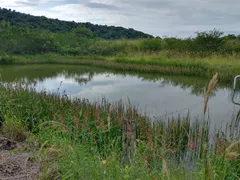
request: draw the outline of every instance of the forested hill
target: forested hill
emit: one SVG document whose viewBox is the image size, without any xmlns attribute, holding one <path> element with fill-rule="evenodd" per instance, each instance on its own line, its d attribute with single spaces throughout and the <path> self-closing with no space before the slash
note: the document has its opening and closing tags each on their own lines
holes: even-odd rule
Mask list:
<svg viewBox="0 0 240 180">
<path fill-rule="evenodd" d="M 132 28 L 128 29 L 122 27 L 118 27 L 102 25 L 95 25 L 88 22 L 89 23 L 77 23 L 73 21 L 64 21 L 56 19 L 53 19 L 47 18 L 43 16 L 34 16 L 22 13 L 17 12 L 13 10 L 2 8 L 0 6 L 0 22 L 3 20 L 10 22 L 11 25 L 19 27 L 28 27 L 34 29 L 42 29 L 49 30 L 52 32 L 69 32 L 74 28 L 75 28 L 79 25 L 83 25 L 88 28 L 91 29 L 94 34 L 98 37 L 100 37 L 106 39 L 129 39 L 146 38 L 150 38 L 154 36 L 152 36 L 139 31 L 137 31 L 133 29 Z"/>
</svg>

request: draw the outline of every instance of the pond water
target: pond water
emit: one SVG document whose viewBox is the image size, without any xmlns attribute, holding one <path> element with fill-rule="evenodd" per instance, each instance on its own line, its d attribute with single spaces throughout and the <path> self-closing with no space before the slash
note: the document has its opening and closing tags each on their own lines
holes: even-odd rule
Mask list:
<svg viewBox="0 0 240 180">
<path fill-rule="evenodd" d="M 121 99 L 126 100 L 129 96 L 131 103 L 137 106 L 141 112 L 146 112 L 150 117 L 158 116 L 165 118 L 178 115 L 185 116 L 189 111 L 192 118 L 198 117 L 202 117 L 203 113 L 203 89 L 208 83 L 209 79 L 198 78 L 194 77 L 164 75 L 156 74 L 126 73 L 90 67 L 84 66 L 60 65 L 26 65 L 24 66 L 8 66 L 0 67 L 0 72 L 1 76 L 0 81 L 3 83 L 7 83 L 22 82 L 26 84 L 35 85 L 37 91 L 41 91 L 44 89 L 49 92 L 54 92 L 65 93 L 73 98 L 86 98 L 91 101 L 96 101 L 104 97 L 109 101 L 117 101 Z M 209 111 L 211 120 L 218 124 L 224 124 L 231 121 L 233 113 L 237 112 L 239 108 L 231 102 L 232 84 L 224 84 L 218 83 L 215 91 L 209 100 Z"/>
</svg>

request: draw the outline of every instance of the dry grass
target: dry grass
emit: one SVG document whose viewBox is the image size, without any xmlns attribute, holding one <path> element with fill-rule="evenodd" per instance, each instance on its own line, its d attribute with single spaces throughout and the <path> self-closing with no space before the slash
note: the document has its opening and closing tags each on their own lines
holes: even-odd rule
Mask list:
<svg viewBox="0 0 240 180">
<path fill-rule="evenodd" d="M 25 128 L 21 125 L 15 124 L 11 124 L 4 122 L 3 123 L 3 124 L 0 130 L 0 132 L 3 136 L 7 138 L 15 141 L 22 142 L 27 139 L 28 135 L 28 133 Z"/>
<path fill-rule="evenodd" d="M 205 86 L 204 91 L 204 114 L 205 114 L 207 110 L 207 106 L 209 98 L 209 97 L 213 91 L 216 86 L 218 79 L 217 81 L 218 73 L 216 73 L 212 78 L 209 83 L 208 86 L 207 90 Z"/>
<path fill-rule="evenodd" d="M 178 75 L 195 76 L 205 77 L 209 78 L 213 76 L 218 71 L 218 80 L 223 82 L 224 81 L 232 81 L 232 79 L 239 71 L 240 67 L 239 58 L 239 54 L 234 54 L 226 56 L 215 54 L 205 57 L 193 57 L 179 53 L 167 52 L 164 51 L 159 53 L 143 53 L 131 55 L 115 56 L 60 56 L 56 54 L 50 54 L 30 56 L 15 56 L 14 59 L 15 59 L 14 64 L 64 64 L 81 65 L 85 65 L 106 68 L 122 71 L 146 72 L 149 73 L 174 74 Z"/>
<path fill-rule="evenodd" d="M 229 159 L 234 160 L 232 159 L 236 159 L 240 156 L 240 152 L 237 151 L 240 149 L 240 140 L 238 141 L 233 142 L 229 145 L 230 146 L 226 148 L 224 156 Z"/>
</svg>

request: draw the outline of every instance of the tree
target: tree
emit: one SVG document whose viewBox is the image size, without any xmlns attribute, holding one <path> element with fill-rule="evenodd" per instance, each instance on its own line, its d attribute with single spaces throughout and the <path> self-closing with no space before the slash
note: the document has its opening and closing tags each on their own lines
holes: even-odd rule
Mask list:
<svg viewBox="0 0 240 180">
<path fill-rule="evenodd" d="M 2 20 L 0 26 L 0 28 L 5 29 L 9 28 L 10 26 L 10 22 L 6 22 L 5 20 Z"/>
<path fill-rule="evenodd" d="M 223 37 L 224 40 L 232 40 L 237 38 L 236 35 L 232 34 L 228 34 L 228 35 Z"/>
<path fill-rule="evenodd" d="M 196 44 L 197 50 L 200 51 L 215 51 L 219 50 L 220 46 L 224 43 L 224 41 L 221 37 L 224 33 L 216 29 L 212 29 L 214 30 L 201 32 L 196 32 L 197 35 L 195 39 L 194 40 Z"/>
<path fill-rule="evenodd" d="M 84 26 L 79 25 L 79 27 L 78 25 L 75 29 L 74 28 L 72 32 L 78 37 L 81 38 L 92 38 L 94 37 L 94 33 L 89 29 Z"/>
<path fill-rule="evenodd" d="M 43 16 L 34 16 L 17 12 L 8 10 L 9 9 L 2 8 L 4 9 L 0 9 L 0 21 L 3 20 L 11 22 L 11 25 L 18 27 L 27 27 L 33 29 L 42 29 L 49 30 L 54 33 L 67 33 L 71 32 L 74 27 L 75 29 L 78 25 L 87 27 L 88 28 L 93 32 L 95 36 L 106 39 L 121 39 L 125 38 L 127 39 L 148 38 L 153 38 L 153 36 L 146 34 L 142 32 L 131 29 L 127 29 L 122 27 L 118 27 L 102 25 L 95 25 L 88 22 L 86 23 L 77 23 L 73 21 L 62 21 L 57 19 L 53 19 L 47 18 Z"/>
<path fill-rule="evenodd" d="M 240 35 L 239 36 L 238 34 L 237 39 L 240 40 Z"/>
</svg>

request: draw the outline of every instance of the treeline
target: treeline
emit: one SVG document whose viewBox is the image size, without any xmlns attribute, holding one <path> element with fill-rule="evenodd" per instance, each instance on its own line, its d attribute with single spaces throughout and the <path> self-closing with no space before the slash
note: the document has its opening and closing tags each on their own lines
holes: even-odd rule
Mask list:
<svg viewBox="0 0 240 180">
<path fill-rule="evenodd" d="M 207 32 L 198 32 L 194 38 L 189 38 L 183 39 L 171 37 L 172 38 L 150 38 L 131 40 L 105 40 L 96 36 L 90 29 L 80 25 L 68 32 L 64 32 L 55 33 L 48 31 L 12 26 L 10 22 L 2 21 L 0 24 L 0 55 L 23 54 L 32 54 L 55 53 L 64 55 L 97 56 L 126 56 L 141 53 L 154 53 L 164 51 L 178 52 L 191 54 L 195 56 L 201 55 L 202 56 L 208 55 L 215 52 L 223 54 L 234 53 L 240 53 L 240 36 L 231 35 L 223 36 L 223 33 L 215 29 Z"/>
<path fill-rule="evenodd" d="M 9 22 L 3 21 L 0 24 L 0 55 L 8 54 L 32 54 L 55 53 L 63 54 L 80 55 L 114 55 L 118 52 L 124 50 L 124 44 L 120 43 L 116 43 L 116 41 L 109 40 L 105 40 L 95 36 L 95 34 L 89 29 L 85 27 L 80 25 L 73 29 L 69 32 L 65 33 L 53 33 L 48 31 L 40 30 L 35 30 L 28 28 L 20 28 L 13 26 L 11 26 Z"/>
<path fill-rule="evenodd" d="M 0 8 L 0 21 L 4 20 L 8 22 L 12 25 L 18 27 L 23 27 L 38 30 L 49 30 L 50 32 L 57 33 L 66 33 L 70 32 L 79 25 L 84 26 L 88 28 L 93 32 L 95 36 L 105 39 L 126 39 L 147 38 L 152 38 L 153 36 L 144 33 L 133 29 L 128 29 L 121 27 L 108 26 L 100 25 L 95 25 L 88 22 L 89 23 L 77 23 L 73 21 L 72 22 L 68 21 L 62 21 L 57 19 L 53 19 L 47 18 L 43 16 L 39 17 L 40 16 L 34 16 L 26 14 L 13 11 L 10 9 Z"/>
<path fill-rule="evenodd" d="M 227 53 L 240 52 L 240 35 L 237 36 L 233 34 L 231 34 L 223 36 L 224 33 L 216 29 L 210 30 L 212 31 L 197 32 L 195 37 L 191 37 L 183 39 L 174 37 L 166 38 L 160 39 L 162 38 L 157 38 L 144 40 L 141 44 L 142 50 L 145 51 L 155 51 L 153 52 L 164 50 L 168 50 L 181 52 L 185 52 L 204 55 L 208 55 L 216 52 L 224 54 Z"/>
</svg>

